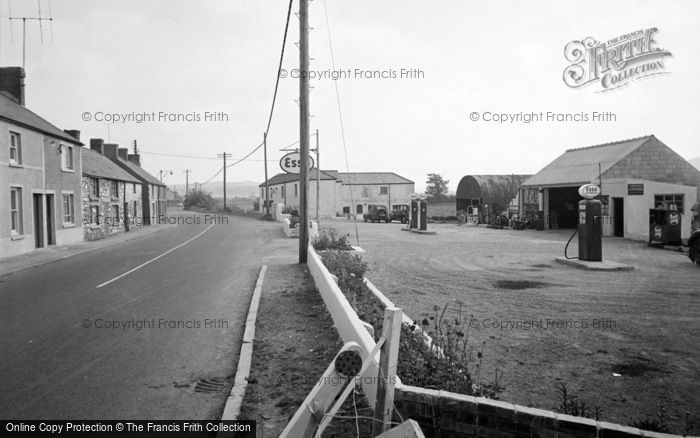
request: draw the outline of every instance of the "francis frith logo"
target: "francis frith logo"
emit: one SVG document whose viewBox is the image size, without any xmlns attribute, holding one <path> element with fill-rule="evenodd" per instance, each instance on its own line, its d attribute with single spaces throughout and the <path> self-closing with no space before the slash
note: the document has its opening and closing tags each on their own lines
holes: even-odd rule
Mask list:
<svg viewBox="0 0 700 438">
<path fill-rule="evenodd" d="M 602 88 L 596 92 L 610 91 L 627 85 L 634 81 L 651 76 L 667 73 L 664 58 L 672 55 L 670 51 L 658 47 L 654 38 L 658 28 L 649 28 L 621 35 L 606 42 L 600 42 L 591 37 L 570 42 L 565 46 L 565 54 L 566 60 L 573 63 L 564 69 L 563 78 L 566 85 L 572 88 L 577 88 L 598 83 Z"/>
</svg>

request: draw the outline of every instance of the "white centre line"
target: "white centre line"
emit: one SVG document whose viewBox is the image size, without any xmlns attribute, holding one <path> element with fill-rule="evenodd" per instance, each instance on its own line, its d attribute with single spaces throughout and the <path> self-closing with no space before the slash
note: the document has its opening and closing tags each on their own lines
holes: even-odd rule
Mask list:
<svg viewBox="0 0 700 438">
<path fill-rule="evenodd" d="M 95 287 L 100 288 L 122 278 L 139 269 L 157 260 L 191 242 L 199 237 L 205 233 L 215 225 L 211 224 L 210 226 L 198 234 L 179 245 L 169 250 L 146 262 L 132 269 Z"/>
</svg>

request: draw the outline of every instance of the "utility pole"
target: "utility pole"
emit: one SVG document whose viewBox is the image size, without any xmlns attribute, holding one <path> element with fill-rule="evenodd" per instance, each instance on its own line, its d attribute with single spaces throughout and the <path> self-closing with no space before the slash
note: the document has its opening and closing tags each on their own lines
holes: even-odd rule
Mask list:
<svg viewBox="0 0 700 438">
<path fill-rule="evenodd" d="M 163 181 L 163 174 L 165 173 L 166 177 L 167 175 L 171 175 L 173 174 L 172 170 L 160 170 L 159 173 L 160 182 L 162 183 Z"/>
<path fill-rule="evenodd" d="M 300 182 L 300 213 L 299 254 L 299 263 L 304 265 L 307 261 L 308 239 L 308 230 L 309 226 L 308 219 L 308 207 L 307 203 L 308 187 L 309 141 L 309 80 L 307 72 L 309 71 L 309 40 L 308 36 L 309 32 L 308 15 L 308 0 L 300 0 L 299 7 L 300 31 L 300 70 L 302 73 L 299 80 L 300 90 Z"/>
<path fill-rule="evenodd" d="M 226 180 L 227 182 L 226 175 L 227 171 L 226 170 L 226 159 L 232 157 L 232 155 L 224 152 L 225 153 L 219 154 L 216 156 L 219 158 L 223 158 L 223 211 L 226 211 L 226 203 L 227 199 L 226 194 Z"/>
<path fill-rule="evenodd" d="M 184 172 L 186 175 L 186 188 L 185 195 L 186 197 L 189 193 L 189 182 L 188 176 L 189 178 L 189 172 L 192 170 L 186 169 L 185 168 Z"/>
<path fill-rule="evenodd" d="M 312 150 L 315 152 L 317 157 L 316 162 L 316 169 L 317 173 L 316 178 L 316 210 L 315 215 L 316 217 L 317 227 L 320 226 L 320 217 L 319 213 L 320 197 L 320 161 L 319 138 L 319 132 L 317 128 L 315 133 L 316 139 L 316 148 Z"/>
<path fill-rule="evenodd" d="M 265 197 L 264 201 L 265 209 L 265 214 L 270 216 L 269 195 L 268 173 L 267 160 L 267 145 L 266 140 L 267 132 L 264 132 L 264 165 L 265 173 L 264 171 L 265 177 Z"/>
</svg>

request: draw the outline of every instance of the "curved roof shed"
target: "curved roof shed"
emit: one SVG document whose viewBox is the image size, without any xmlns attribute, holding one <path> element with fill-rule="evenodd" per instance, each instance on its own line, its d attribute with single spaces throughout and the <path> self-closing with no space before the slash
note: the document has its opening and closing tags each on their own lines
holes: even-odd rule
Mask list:
<svg viewBox="0 0 700 438">
<path fill-rule="evenodd" d="M 519 188 L 525 180 L 531 177 L 531 175 L 467 175 L 462 178 L 458 185 L 456 193 L 457 210 L 466 210 L 467 206 L 472 205 L 472 199 L 480 199 L 479 204 L 483 205 L 487 204 L 504 208 L 517 196 Z"/>
</svg>

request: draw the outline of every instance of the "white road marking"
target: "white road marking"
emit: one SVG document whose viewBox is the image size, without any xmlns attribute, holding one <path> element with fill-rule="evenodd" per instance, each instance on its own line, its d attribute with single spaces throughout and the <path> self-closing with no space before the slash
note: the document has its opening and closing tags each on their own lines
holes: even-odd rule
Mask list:
<svg viewBox="0 0 700 438">
<path fill-rule="evenodd" d="M 155 261 L 176 250 L 186 245 L 199 237 L 205 233 L 215 225 L 211 224 L 210 226 L 198 234 L 179 245 L 138 266 L 95 287 L 100 288 L 122 278 L 139 269 Z"/>
</svg>

